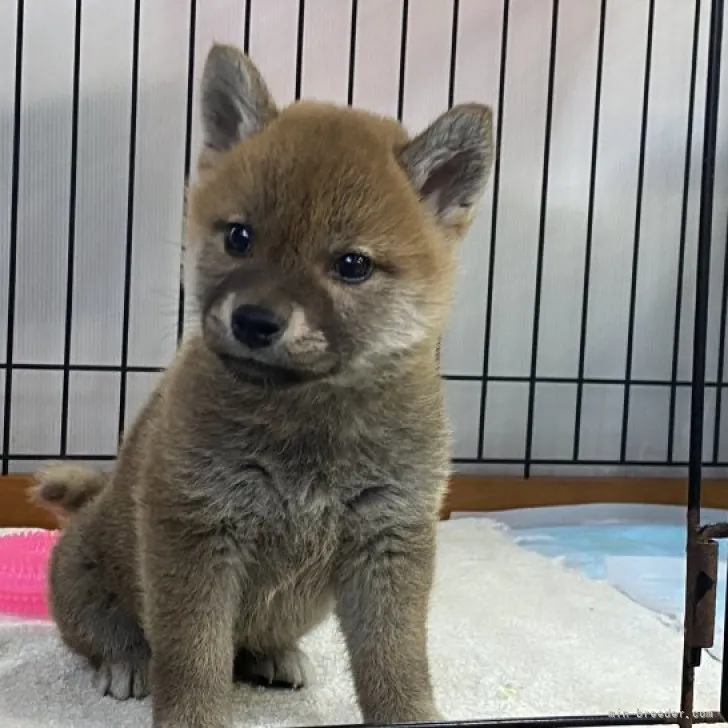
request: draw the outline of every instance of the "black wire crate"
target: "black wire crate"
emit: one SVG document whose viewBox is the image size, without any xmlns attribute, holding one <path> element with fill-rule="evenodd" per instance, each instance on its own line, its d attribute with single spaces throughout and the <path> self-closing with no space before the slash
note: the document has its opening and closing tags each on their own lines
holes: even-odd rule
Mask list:
<svg viewBox="0 0 728 728">
<path fill-rule="evenodd" d="M 114 10 L 90 0 L 43 5 L 15 0 L 0 31 L 0 370 L 2 475 L 31 470 L 50 459 L 111 463 L 117 443 L 186 331 L 189 308 L 180 271 L 185 184 L 193 173 L 199 134 L 197 84 L 203 55 L 220 32 L 268 67 L 281 100 L 320 97 L 393 115 L 412 129 L 458 101 L 479 100 L 494 106 L 497 155 L 486 199 L 463 250 L 452 325 L 441 347 L 441 368 L 455 430 L 455 469 L 537 474 L 670 472 L 686 480 L 686 617 L 681 700 L 674 713 L 598 715 L 467 721 L 442 725 L 601 726 L 727 722 L 728 678 L 724 670 L 721 705 L 706 714 L 693 711 L 693 683 L 703 650 L 712 645 L 718 584 L 717 541 L 728 535 L 728 524 L 703 524 L 700 513 L 701 487 L 706 471 L 723 473 L 728 464 L 726 329 L 728 325 L 728 127 L 723 116 L 723 0 L 680 2 L 593 0 L 290 0 L 272 11 L 263 0 L 225 0 L 216 8 L 196 0 L 170 3 L 136 0 Z"/>
</svg>

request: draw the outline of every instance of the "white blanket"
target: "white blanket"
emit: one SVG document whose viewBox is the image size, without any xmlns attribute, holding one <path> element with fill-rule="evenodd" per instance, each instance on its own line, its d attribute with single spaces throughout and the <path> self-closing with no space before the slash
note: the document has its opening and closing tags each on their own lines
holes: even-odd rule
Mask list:
<svg viewBox="0 0 728 728">
<path fill-rule="evenodd" d="M 594 581 L 516 545 L 486 519 L 462 519 L 441 524 L 438 575 L 431 612 L 430 647 L 437 698 L 444 715 L 450 720 L 492 717 L 677 710 L 679 696 L 682 638 L 678 629 L 605 584 Z M 150 701 L 120 703 L 95 694 L 87 668 L 59 644 L 52 625 L 0 621 L 0 725 L 4 728 L 142 728 L 150 725 Z M 318 673 L 315 686 L 296 693 L 235 687 L 236 725 L 255 726 L 360 723 L 342 643 L 333 621 L 306 639 L 306 647 Z M 718 708 L 719 664 L 707 654 L 698 672 L 697 707 L 705 710 Z"/>
</svg>

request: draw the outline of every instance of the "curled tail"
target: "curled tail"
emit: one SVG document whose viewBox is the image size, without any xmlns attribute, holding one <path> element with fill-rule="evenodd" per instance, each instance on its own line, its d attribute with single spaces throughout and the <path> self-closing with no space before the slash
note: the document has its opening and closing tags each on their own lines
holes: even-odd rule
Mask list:
<svg viewBox="0 0 728 728">
<path fill-rule="evenodd" d="M 30 488 L 30 497 L 31 501 L 51 512 L 62 522 L 64 522 L 94 499 L 104 488 L 108 481 L 109 475 L 102 471 L 87 467 L 70 464 L 61 463 L 48 466 L 36 474 L 34 485 Z"/>
</svg>

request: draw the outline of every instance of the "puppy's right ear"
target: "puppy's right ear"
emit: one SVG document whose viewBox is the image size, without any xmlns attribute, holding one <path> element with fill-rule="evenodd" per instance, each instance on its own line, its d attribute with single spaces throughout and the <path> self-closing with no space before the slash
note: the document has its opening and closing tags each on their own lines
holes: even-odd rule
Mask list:
<svg viewBox="0 0 728 728">
<path fill-rule="evenodd" d="M 240 141 L 258 132 L 277 115 L 278 111 L 270 93 L 259 71 L 249 58 L 233 46 L 214 44 L 206 60 L 202 76 L 201 101 L 204 142 L 203 158 L 227 151 Z"/>
</svg>

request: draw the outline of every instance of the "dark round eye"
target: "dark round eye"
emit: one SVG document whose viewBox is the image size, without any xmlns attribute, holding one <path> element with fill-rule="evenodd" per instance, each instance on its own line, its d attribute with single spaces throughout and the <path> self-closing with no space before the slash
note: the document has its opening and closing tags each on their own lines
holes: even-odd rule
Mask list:
<svg viewBox="0 0 728 728">
<path fill-rule="evenodd" d="M 228 224 L 225 233 L 225 249 L 230 255 L 237 256 L 247 255 L 251 247 L 253 238 L 252 227 L 245 223 L 235 222 Z"/>
<path fill-rule="evenodd" d="M 345 254 L 336 260 L 334 264 L 334 271 L 338 278 L 347 283 L 359 283 L 363 282 L 369 278 L 373 271 L 373 263 L 371 259 L 366 256 L 359 253 L 351 252 Z"/>
</svg>

